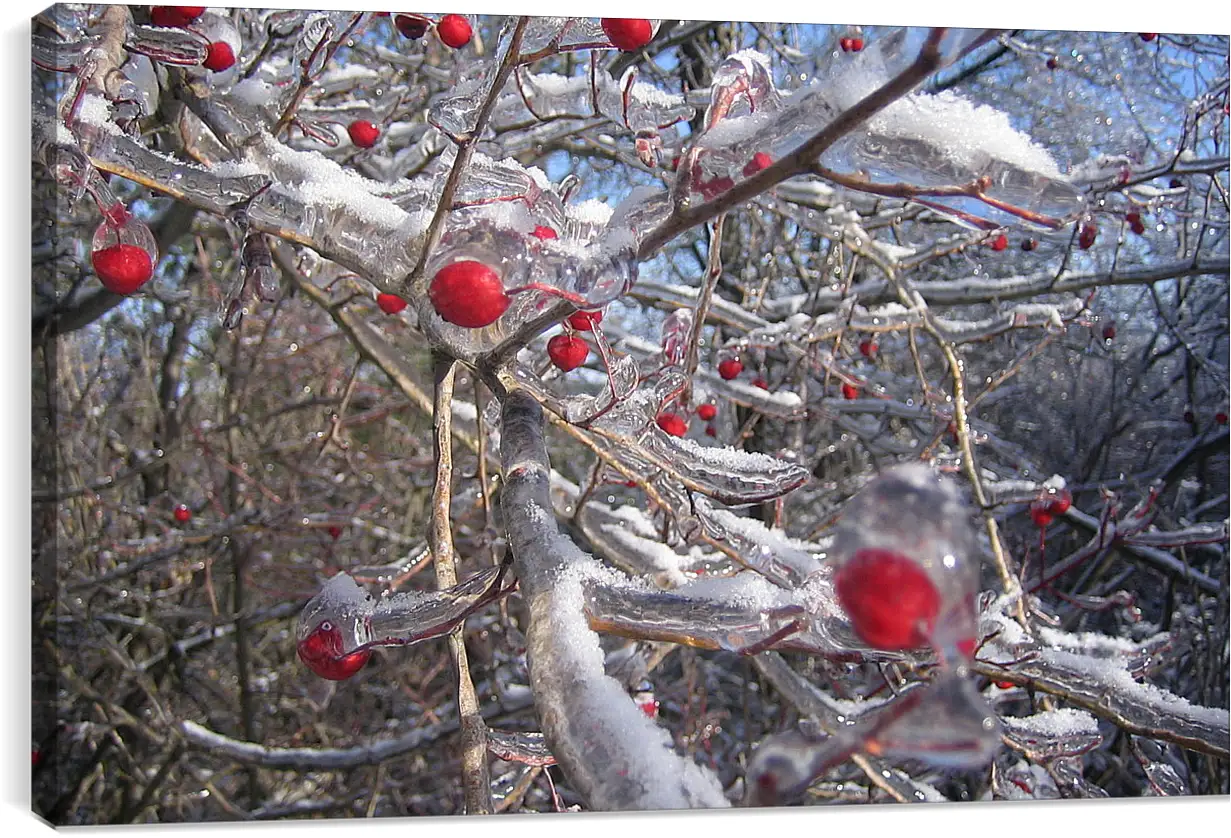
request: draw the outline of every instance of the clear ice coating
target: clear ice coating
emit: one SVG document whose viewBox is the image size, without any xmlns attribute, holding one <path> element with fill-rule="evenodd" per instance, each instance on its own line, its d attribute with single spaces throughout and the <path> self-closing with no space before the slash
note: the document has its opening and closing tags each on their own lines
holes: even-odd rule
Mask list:
<svg viewBox="0 0 1231 838">
<path fill-rule="evenodd" d="M 903 629 L 935 649 L 944 662 L 960 662 L 972 655 L 977 637 L 976 595 L 978 588 L 980 559 L 967 509 L 955 484 L 921 463 L 896 466 L 877 477 L 847 504 L 837 530 L 830 557 L 841 596 L 844 578 L 848 583 L 848 595 L 841 598 L 848 612 L 858 608 L 869 622 L 865 633 L 876 632 L 882 636 L 898 636 Z M 894 626 L 892 621 L 914 619 L 907 608 L 915 608 L 924 625 Z M 851 613 L 858 629 L 859 614 Z"/>
</svg>

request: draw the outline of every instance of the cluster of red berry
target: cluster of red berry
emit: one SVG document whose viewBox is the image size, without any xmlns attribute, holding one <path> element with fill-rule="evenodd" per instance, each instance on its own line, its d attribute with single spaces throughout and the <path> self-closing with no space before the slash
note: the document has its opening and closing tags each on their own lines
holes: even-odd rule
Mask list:
<svg viewBox="0 0 1231 838">
<path fill-rule="evenodd" d="M 187 28 L 198 21 L 206 11 L 205 7 L 153 6 L 150 12 L 150 19 L 153 26 L 172 28 Z M 223 39 L 208 43 L 202 66 L 214 73 L 225 71 L 235 64 L 236 59 L 232 45 Z"/>
</svg>

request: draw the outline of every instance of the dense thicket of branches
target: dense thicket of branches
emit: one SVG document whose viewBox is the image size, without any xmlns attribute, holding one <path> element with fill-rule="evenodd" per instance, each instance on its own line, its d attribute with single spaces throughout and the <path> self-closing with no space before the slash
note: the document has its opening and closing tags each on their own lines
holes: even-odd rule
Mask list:
<svg viewBox="0 0 1231 838">
<path fill-rule="evenodd" d="M 761 802 L 743 780 L 760 746 L 811 755 L 816 735 L 938 676 L 930 655 L 877 652 L 854 640 L 842 613 L 801 593 L 830 583 L 822 554 L 851 497 L 894 463 L 928 461 L 963 485 L 982 555 L 980 646 L 965 676 L 1006 726 L 991 763 L 954 771 L 878 753 L 874 736 L 803 783 L 803 803 L 1228 793 L 1228 45 L 1226 36 L 1007 31 L 953 41 L 912 30 L 892 51 L 889 28 L 663 21 L 649 45 L 634 51 L 572 49 L 542 21 L 478 18 L 466 47 L 402 36 L 391 17 L 236 10 L 227 18 L 240 44 L 234 69 L 209 74 L 194 38 L 149 28 L 149 7 L 57 7 L 35 19 L 33 206 L 35 809 L 50 821 L 70 824 L 604 808 L 645 802 L 714 806 L 707 775 L 655 797 L 619 786 L 571 750 L 586 696 L 562 689 L 553 650 L 571 625 L 556 574 L 586 593 L 588 624 L 602 633 L 607 670 L 733 801 Z M 459 631 L 406 648 L 382 649 L 349 681 L 322 681 L 296 658 L 296 614 L 340 570 L 376 591 L 438 591 L 498 566 L 512 548 L 521 589 L 476 608 Z M 606 305 L 583 370 L 555 371 L 545 345 L 575 305 L 544 295 L 487 330 L 463 330 L 435 320 L 425 292 L 438 258 L 470 236 L 514 245 L 545 264 L 575 244 L 573 300 Z M 154 278 L 132 297 L 99 286 L 89 248 L 101 217 L 81 161 L 154 233 L 160 256 Z M 959 143 L 1008 155 L 1012 123 L 1050 153 L 1064 175 L 1030 171 L 1030 206 L 946 152 Z M 720 142 L 723 129 L 774 148 L 768 167 L 734 168 L 729 187 L 709 168 L 681 203 L 681 174 L 746 146 Z M 932 134 L 861 122 L 914 88 L 944 104 Z M 842 91 L 807 107 L 831 114 L 789 141 L 787 95 L 818 76 Z M 531 239 L 520 215 L 590 199 L 619 210 L 559 209 L 561 244 Z M 664 411 L 688 421 L 687 440 L 773 456 L 712 459 L 654 425 Z M 602 107 L 593 93 L 631 67 L 675 103 L 619 86 Z M 609 754 L 640 783 L 639 741 L 612 736 Z M 590 567 L 591 558 L 694 600 L 670 599 Z M 999 134 L 958 107 L 956 97 L 1009 114 Z M 260 288 L 252 242 L 268 242 L 278 289 Z M 1045 520 L 1039 503 L 1062 475 L 1073 505 Z M 374 148 L 356 147 L 345 127 L 362 118 L 380 128 Z M 784 108 L 746 130 L 747 103 Z M 783 94 L 747 93 L 762 66 Z M 411 306 L 389 315 L 376 294 L 404 296 Z M 584 80 L 572 99 L 548 73 Z M 736 91 L 725 125 L 714 90 Z M 737 356 L 744 370 L 729 382 L 717 366 Z M 732 65 L 726 58 L 748 48 L 766 57 Z M 357 186 L 323 158 L 368 179 Z"/>
</svg>

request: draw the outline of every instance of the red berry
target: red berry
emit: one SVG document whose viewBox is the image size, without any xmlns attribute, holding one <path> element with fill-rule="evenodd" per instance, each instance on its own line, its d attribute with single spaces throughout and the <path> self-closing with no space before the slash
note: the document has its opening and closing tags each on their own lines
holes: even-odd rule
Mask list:
<svg viewBox="0 0 1231 838">
<path fill-rule="evenodd" d="M 705 435 L 711 437 L 716 437 L 716 427 L 712 424 L 706 424 L 704 431 Z"/>
<path fill-rule="evenodd" d="M 763 152 L 757 152 L 747 164 L 743 168 L 742 172 L 745 177 L 749 177 L 764 169 L 769 167 L 773 161 L 769 154 Z"/>
<path fill-rule="evenodd" d="M 427 31 L 429 22 L 423 19 L 402 14 L 394 15 L 394 26 L 406 39 L 417 40 L 422 38 Z"/>
<path fill-rule="evenodd" d="M 1222 425 L 1227 425 L 1228 421 L 1228 416 L 1226 412 L 1220 411 L 1216 413 L 1214 418 L 1217 424 Z"/>
<path fill-rule="evenodd" d="M 1183 419 L 1186 423 L 1191 424 L 1195 424 L 1195 415 L 1191 409 L 1186 409 L 1183 415 Z"/>
<path fill-rule="evenodd" d="M 366 664 L 371 655 L 370 650 L 358 650 L 347 655 L 342 656 L 342 642 L 340 630 L 329 621 L 325 620 L 321 622 L 311 634 L 298 643 L 297 650 L 299 658 L 315 673 L 322 678 L 337 681 L 344 680 L 352 676 Z"/>
<path fill-rule="evenodd" d="M 1145 226 L 1139 213 L 1134 211 L 1126 214 L 1126 220 L 1129 224 L 1130 228 L 1134 233 L 1140 235 L 1145 233 Z"/>
<path fill-rule="evenodd" d="M 673 413 L 661 413 L 656 418 L 656 423 L 664 432 L 677 437 L 683 437 L 687 430 L 687 424 L 683 418 Z"/>
<path fill-rule="evenodd" d="M 347 129 L 351 141 L 358 147 L 367 149 L 373 147 L 379 139 L 380 131 L 372 122 L 365 120 L 357 120 L 350 123 Z"/>
<path fill-rule="evenodd" d="M 757 377 L 751 382 L 753 386 L 765 390 L 769 390 L 769 385 L 767 381 L 762 377 Z"/>
<path fill-rule="evenodd" d="M 602 29 L 614 47 L 623 51 L 635 51 L 643 47 L 651 41 L 653 36 L 653 27 L 648 19 L 602 18 L 601 23 Z"/>
<path fill-rule="evenodd" d="M 213 72 L 223 72 L 235 64 L 235 57 L 231 45 L 224 41 L 218 41 L 209 44 L 203 66 Z"/>
<path fill-rule="evenodd" d="M 541 225 L 537 225 L 531 233 L 531 235 L 541 240 L 546 240 L 557 239 L 558 235 L 555 230 L 549 227 Z"/>
<path fill-rule="evenodd" d="M 574 329 L 580 331 L 593 331 L 594 325 L 601 322 L 603 318 L 603 311 L 577 311 L 567 318 L 568 324 Z"/>
<path fill-rule="evenodd" d="M 468 328 L 480 328 L 495 322 L 507 309 L 511 299 L 505 294 L 500 277 L 495 271 L 478 261 L 462 260 L 450 264 L 438 271 L 430 285 L 429 296 L 434 309 L 445 321 Z"/>
<path fill-rule="evenodd" d="M 205 11 L 206 7 L 152 6 L 150 13 L 151 24 L 158 27 L 184 27 L 198 19 Z"/>
<path fill-rule="evenodd" d="M 659 702 L 650 695 L 636 698 L 636 704 L 647 717 L 651 719 L 657 719 L 659 711 Z"/>
<path fill-rule="evenodd" d="M 1098 233 L 1098 227 L 1092 222 L 1087 222 L 1081 226 L 1078 240 L 1079 246 L 1083 249 L 1088 249 L 1093 245 Z"/>
<path fill-rule="evenodd" d="M 700 419 L 707 421 L 711 420 L 716 417 L 717 410 L 715 405 L 711 403 L 705 403 L 698 406 L 697 410 L 697 414 Z"/>
<path fill-rule="evenodd" d="M 720 362 L 717 367 L 720 376 L 725 380 L 732 380 L 739 376 L 743 369 L 742 362 L 737 359 L 729 358 Z"/>
<path fill-rule="evenodd" d="M 840 602 L 850 619 L 855 633 L 868 644 L 881 650 L 903 650 L 917 648 L 927 643 L 940 609 L 940 595 L 922 568 L 914 561 L 898 553 L 883 548 L 866 548 L 858 551 L 835 573 L 834 584 Z"/>
<path fill-rule="evenodd" d="M 994 683 L 997 688 L 1004 690 L 1011 689 L 1016 685 L 1010 681 L 995 681 Z"/>
<path fill-rule="evenodd" d="M 864 40 L 860 37 L 852 37 L 850 40 L 850 51 L 854 52 L 858 52 L 862 50 L 864 46 Z"/>
<path fill-rule="evenodd" d="M 851 48 L 851 38 L 847 37 L 843 37 L 839 39 L 839 45 L 843 52 L 849 52 Z"/>
<path fill-rule="evenodd" d="M 869 358 L 873 357 L 878 352 L 878 344 L 870 338 L 861 341 L 859 345 L 859 349 L 862 355 Z"/>
<path fill-rule="evenodd" d="M 338 526 L 334 525 L 327 526 L 327 532 L 335 541 L 339 538 L 342 533 L 342 528 Z"/>
<path fill-rule="evenodd" d="M 1071 508 L 1071 493 L 1066 489 L 1055 492 L 1050 498 L 1048 510 L 1053 516 L 1065 514 Z"/>
<path fill-rule="evenodd" d="M 1053 519 L 1053 515 L 1050 509 L 1050 503 L 1046 501 L 1036 501 L 1030 505 L 1030 515 L 1033 522 L 1040 529 L 1044 528 L 1050 524 Z"/>
<path fill-rule="evenodd" d="M 1006 234 L 1000 234 L 991 242 L 991 247 L 994 251 L 999 252 L 1004 251 L 1008 245 L 1008 240 Z"/>
<path fill-rule="evenodd" d="M 859 388 L 853 384 L 844 382 L 842 385 L 841 390 L 843 397 L 847 400 L 853 400 L 858 398 L 859 394 Z"/>
<path fill-rule="evenodd" d="M 1037 241 L 1032 238 L 1025 238 L 1021 244 L 1021 249 L 1026 252 L 1031 252 L 1035 250 L 1037 246 Z"/>
<path fill-rule="evenodd" d="M 191 519 L 192 515 L 191 511 L 185 504 L 180 504 L 175 507 L 173 511 L 173 516 L 176 521 L 180 523 L 186 523 Z"/>
<path fill-rule="evenodd" d="M 1116 336 L 1117 332 L 1114 324 L 1107 324 L 1102 331 L 1102 336 L 1105 341 L 1112 341 Z"/>
<path fill-rule="evenodd" d="M 1058 67 L 1058 63 L 1057 59 L 1053 55 L 1046 60 L 1046 65 L 1049 70 L 1054 70 Z"/>
<path fill-rule="evenodd" d="M 585 340 L 577 336 L 561 334 L 550 339 L 548 343 L 548 354 L 553 364 L 562 371 L 567 372 L 580 366 L 584 363 L 589 353 L 589 348 Z"/>
<path fill-rule="evenodd" d="M 1183 188 L 1183 182 L 1177 178 L 1172 178 L 1169 183 L 1169 188 L 1175 189 L 1179 188 Z"/>
<path fill-rule="evenodd" d="M 443 43 L 451 48 L 458 49 L 470 42 L 473 33 L 471 25 L 465 16 L 455 14 L 446 14 L 437 24 L 437 33 Z"/>
<path fill-rule="evenodd" d="M 387 293 L 379 293 L 376 298 L 377 304 L 381 311 L 387 314 L 395 314 L 405 309 L 408 304 L 406 300 L 398 295 Z"/>
<path fill-rule="evenodd" d="M 43 758 L 40 750 L 36 748 L 31 751 L 32 766 L 37 767 L 41 763 Z"/>
<path fill-rule="evenodd" d="M 125 295 L 132 294 L 148 281 L 152 275 L 153 266 L 150 254 L 143 248 L 136 245 L 120 243 L 91 253 L 91 261 L 95 272 L 103 286 L 114 293 Z"/>
<path fill-rule="evenodd" d="M 1143 42 L 1150 42 L 1156 39 L 1158 33 L 1152 33 L 1144 32 L 1139 34 L 1139 36 Z"/>
</svg>

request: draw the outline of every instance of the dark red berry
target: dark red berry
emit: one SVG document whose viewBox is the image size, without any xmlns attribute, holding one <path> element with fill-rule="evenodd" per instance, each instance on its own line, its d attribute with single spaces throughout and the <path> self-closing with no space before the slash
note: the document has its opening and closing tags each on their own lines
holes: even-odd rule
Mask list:
<svg viewBox="0 0 1231 838">
<path fill-rule="evenodd" d="M 327 532 L 335 542 L 341 536 L 342 532 L 342 528 L 338 526 L 334 525 L 327 526 Z"/>
<path fill-rule="evenodd" d="M 192 515 L 191 511 L 185 504 L 178 504 L 173 511 L 173 516 L 176 521 L 180 523 L 186 523 L 191 519 Z"/>
<path fill-rule="evenodd" d="M 1142 32 L 1144 33 L 1139 33 L 1139 36 L 1143 42 L 1151 42 L 1157 38 L 1158 33 Z"/>
<path fill-rule="evenodd" d="M 102 285 L 111 292 L 124 295 L 132 294 L 148 281 L 152 276 L 153 266 L 150 254 L 143 248 L 136 245 L 120 243 L 95 251 L 91 255 L 92 266 Z"/>
<path fill-rule="evenodd" d="M 1169 183 L 1169 188 L 1176 189 L 1183 188 L 1183 182 L 1177 178 L 1172 178 Z"/>
<path fill-rule="evenodd" d="M 511 299 L 506 295 L 499 275 L 485 264 L 472 260 L 463 260 L 451 263 L 437 272 L 429 288 L 429 297 L 434 309 L 445 321 L 467 328 L 480 328 L 495 322 L 507 309 Z"/>
<path fill-rule="evenodd" d="M 1228 421 L 1228 416 L 1226 412 L 1220 411 L 1216 413 L 1214 418 L 1216 423 L 1220 425 L 1227 425 Z"/>
<path fill-rule="evenodd" d="M 1195 415 L 1191 409 L 1186 409 L 1183 415 L 1183 419 L 1186 423 L 1191 424 L 1195 424 Z"/>
<path fill-rule="evenodd" d="M 769 167 L 773 161 L 769 154 L 763 152 L 757 152 L 747 164 L 743 167 L 742 172 L 745 177 L 749 177 L 764 169 Z"/>
<path fill-rule="evenodd" d="M 1102 336 L 1105 341 L 1110 341 L 1116 338 L 1117 331 L 1114 324 L 1106 324 L 1102 331 Z"/>
<path fill-rule="evenodd" d="M 717 367 L 720 376 L 725 380 L 732 380 L 739 376 L 743 369 L 742 362 L 737 359 L 729 358 L 720 362 Z"/>
<path fill-rule="evenodd" d="M 423 37 L 426 33 L 428 28 L 429 22 L 420 18 L 410 16 L 408 15 L 398 14 L 394 16 L 394 26 L 406 39 L 417 40 Z"/>
<path fill-rule="evenodd" d="M 712 424 L 707 424 L 704 429 L 705 435 L 711 437 L 716 437 L 717 434 L 715 426 Z"/>
<path fill-rule="evenodd" d="M 1054 70 L 1058 67 L 1058 63 L 1057 59 L 1053 55 L 1046 60 L 1046 65 L 1049 70 Z"/>
<path fill-rule="evenodd" d="M 203 66 L 213 72 L 221 72 L 227 70 L 235 64 L 235 57 L 231 45 L 224 41 L 218 41 L 209 44 Z"/>
<path fill-rule="evenodd" d="M 999 252 L 1004 251 L 1008 245 L 1008 240 L 1006 234 L 1000 234 L 991 242 L 991 247 L 994 251 Z"/>
<path fill-rule="evenodd" d="M 765 390 L 769 390 L 769 385 L 766 379 L 758 376 L 751 382 L 752 386 Z"/>
<path fill-rule="evenodd" d="M 408 304 L 406 300 L 398 295 L 387 293 L 381 293 L 377 295 L 376 302 L 381 311 L 387 314 L 395 314 L 405 309 Z"/>
<path fill-rule="evenodd" d="M 1145 230 L 1145 226 L 1139 213 L 1134 211 L 1126 214 L 1126 220 L 1129 224 L 1130 228 L 1135 234 L 1140 235 L 1144 234 Z"/>
<path fill-rule="evenodd" d="M 835 590 L 856 634 L 869 645 L 882 650 L 903 650 L 917 648 L 928 642 L 940 609 L 941 600 L 938 591 L 918 563 L 898 553 L 883 548 L 866 548 L 859 551 L 840 567 L 834 577 Z"/>
<path fill-rule="evenodd" d="M 601 322 L 603 318 L 603 311 L 578 311 L 567 317 L 567 323 L 574 329 L 578 331 L 592 331 L 595 325 Z"/>
<path fill-rule="evenodd" d="M 648 19 L 602 18 L 601 23 L 602 29 L 614 47 L 622 51 L 635 51 L 642 48 L 652 40 L 653 34 L 653 27 Z"/>
<path fill-rule="evenodd" d="M 377 143 L 380 133 L 378 127 L 368 120 L 357 120 L 350 123 L 347 128 L 348 134 L 353 144 L 361 148 L 371 148 Z"/>
<path fill-rule="evenodd" d="M 455 49 L 459 49 L 469 43 L 473 34 L 472 27 L 466 17 L 458 14 L 446 14 L 437 24 L 436 30 L 440 39 L 445 45 Z"/>
<path fill-rule="evenodd" d="M 589 353 L 589 348 L 585 340 L 577 336 L 561 334 L 555 336 L 548 341 L 548 354 L 552 363 L 562 371 L 567 372 L 580 366 L 584 363 Z"/>
<path fill-rule="evenodd" d="M 676 414 L 667 412 L 659 414 L 656 418 L 656 423 L 664 432 L 677 437 L 683 437 L 687 430 L 687 424 L 684 419 Z"/>
<path fill-rule="evenodd" d="M 206 7 L 152 6 L 150 13 L 150 20 L 153 25 L 159 27 L 185 27 L 199 18 L 205 11 Z"/>
<path fill-rule="evenodd" d="M 843 382 L 841 389 L 842 396 L 847 400 L 853 400 L 858 398 L 859 394 L 859 388 L 851 383 Z"/>
<path fill-rule="evenodd" d="M 1037 241 L 1032 238 L 1025 238 L 1021 243 L 1021 249 L 1026 252 L 1031 252 L 1035 250 L 1037 246 Z"/>
<path fill-rule="evenodd" d="M 1081 226 L 1079 233 L 1078 242 L 1081 249 L 1089 249 L 1094 243 L 1097 237 L 1098 231 L 1097 225 L 1092 222 L 1087 222 Z"/>
<path fill-rule="evenodd" d="M 340 630 L 326 619 L 320 623 L 312 633 L 298 643 L 297 652 L 301 660 L 317 675 L 328 680 L 340 681 L 351 677 L 365 665 L 371 656 L 370 650 L 358 650 L 347 655 L 342 656 L 342 642 Z"/>
<path fill-rule="evenodd" d="M 871 358 L 878 352 L 878 345 L 872 338 L 868 338 L 860 342 L 859 346 L 859 350 L 864 357 Z"/>
<path fill-rule="evenodd" d="M 700 419 L 707 421 L 711 420 L 716 416 L 717 410 L 715 405 L 711 403 L 703 403 L 697 407 L 697 414 Z"/>
<path fill-rule="evenodd" d="M 550 227 L 539 225 L 534 228 L 531 235 L 541 240 L 546 240 L 557 239 L 558 235 L 556 231 Z"/>
</svg>

